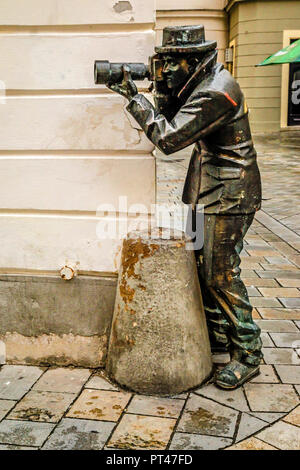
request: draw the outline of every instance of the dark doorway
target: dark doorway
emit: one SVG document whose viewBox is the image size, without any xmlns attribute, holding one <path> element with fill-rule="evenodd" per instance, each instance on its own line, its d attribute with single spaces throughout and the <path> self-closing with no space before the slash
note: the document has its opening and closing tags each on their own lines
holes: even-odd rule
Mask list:
<svg viewBox="0 0 300 470">
<path fill-rule="evenodd" d="M 288 107 L 288 126 L 300 126 L 300 63 L 291 63 L 290 66 L 289 84 Z M 291 43 L 295 41 L 297 39 L 292 39 Z"/>
</svg>

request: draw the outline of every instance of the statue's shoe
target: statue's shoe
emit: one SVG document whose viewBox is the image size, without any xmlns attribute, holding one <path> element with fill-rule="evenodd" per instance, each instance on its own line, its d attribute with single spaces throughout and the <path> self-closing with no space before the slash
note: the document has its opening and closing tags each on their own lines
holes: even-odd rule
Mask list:
<svg viewBox="0 0 300 470">
<path fill-rule="evenodd" d="M 250 379 L 256 376 L 261 372 L 259 366 L 252 366 L 238 362 L 237 360 L 233 360 L 228 364 L 220 371 L 216 374 L 214 382 L 217 386 L 223 389 L 235 389 L 239 387 L 244 383 Z"/>
</svg>

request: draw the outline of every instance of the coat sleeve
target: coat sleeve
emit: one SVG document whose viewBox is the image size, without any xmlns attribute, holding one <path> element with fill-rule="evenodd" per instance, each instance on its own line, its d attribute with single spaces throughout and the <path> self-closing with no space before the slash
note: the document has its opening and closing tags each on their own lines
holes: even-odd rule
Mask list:
<svg viewBox="0 0 300 470">
<path fill-rule="evenodd" d="M 170 154 L 178 151 L 194 143 L 203 137 L 213 132 L 223 125 L 231 119 L 238 105 L 225 93 L 213 91 L 192 95 L 170 122 L 161 114 L 157 111 L 144 95 L 138 93 L 128 104 L 127 109 L 143 129 L 148 138 L 165 154 Z"/>
</svg>

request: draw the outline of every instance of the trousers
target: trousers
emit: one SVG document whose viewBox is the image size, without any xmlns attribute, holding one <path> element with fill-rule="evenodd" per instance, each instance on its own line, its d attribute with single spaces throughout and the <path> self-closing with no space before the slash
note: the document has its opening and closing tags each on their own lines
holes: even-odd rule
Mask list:
<svg viewBox="0 0 300 470">
<path fill-rule="evenodd" d="M 254 218 L 254 214 L 238 215 L 220 215 L 204 214 L 204 244 L 201 250 L 195 251 L 198 273 L 203 299 L 204 306 L 211 342 L 228 348 L 231 358 L 248 365 L 259 365 L 262 357 L 262 342 L 260 338 L 260 329 L 252 317 L 252 307 L 249 301 L 247 290 L 240 276 L 241 270 L 239 266 L 241 261 L 240 256 L 243 246 L 243 239 Z"/>
</svg>

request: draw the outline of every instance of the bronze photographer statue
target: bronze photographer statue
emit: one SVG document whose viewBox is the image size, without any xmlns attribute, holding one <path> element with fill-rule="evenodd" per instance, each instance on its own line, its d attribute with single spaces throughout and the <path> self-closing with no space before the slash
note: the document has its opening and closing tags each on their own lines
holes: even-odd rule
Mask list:
<svg viewBox="0 0 300 470">
<path fill-rule="evenodd" d="M 149 139 L 165 154 L 171 154 L 195 143 L 183 192 L 183 202 L 195 208 L 197 204 L 204 205 L 204 246 L 196 255 L 200 282 L 211 341 L 212 351 L 230 351 L 231 360 L 215 377 L 215 384 L 225 389 L 234 389 L 259 373 L 259 365 L 262 357 L 261 348 L 260 329 L 254 322 L 246 288 L 240 277 L 240 255 L 243 245 L 243 239 L 261 205 L 261 182 L 249 125 L 247 106 L 239 85 L 217 60 L 216 42 L 205 40 L 204 26 L 165 27 L 163 34 L 163 45 L 156 48 L 156 55 L 151 59 L 149 68 L 140 64 L 124 65 L 107 63 L 95 72 L 102 74 L 98 82 L 106 82 L 108 87 L 130 100 L 127 109 L 140 125 Z M 154 81 L 155 108 L 138 90 L 132 78 L 140 79 L 147 77 Z"/>
</svg>

